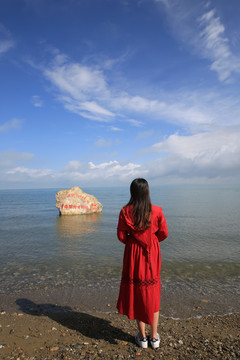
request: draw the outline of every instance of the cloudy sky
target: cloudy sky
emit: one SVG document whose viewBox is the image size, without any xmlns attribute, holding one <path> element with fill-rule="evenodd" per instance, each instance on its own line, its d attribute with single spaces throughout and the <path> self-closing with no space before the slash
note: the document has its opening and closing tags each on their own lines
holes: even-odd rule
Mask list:
<svg viewBox="0 0 240 360">
<path fill-rule="evenodd" d="M 0 188 L 25 188 L 83 186 L 90 185 L 124 185 L 136 177 L 145 177 L 151 184 L 214 183 L 232 184 L 240 182 L 240 2 L 236 0 L 216 0 L 208 1 L 174 0 L 2 0 L 0 6 Z"/>
</svg>

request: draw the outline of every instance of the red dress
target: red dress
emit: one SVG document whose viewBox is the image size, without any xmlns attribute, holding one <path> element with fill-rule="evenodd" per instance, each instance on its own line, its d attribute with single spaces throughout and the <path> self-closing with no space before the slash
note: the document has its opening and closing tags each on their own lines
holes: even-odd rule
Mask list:
<svg viewBox="0 0 240 360">
<path fill-rule="evenodd" d="M 123 262 L 122 276 L 118 301 L 117 306 L 119 313 L 126 315 L 131 319 L 135 319 L 140 320 L 147 324 L 152 324 L 154 312 L 158 312 L 160 308 L 161 284 L 160 278 L 161 262 L 161 254 L 159 242 L 164 240 L 168 235 L 167 224 L 161 207 L 152 205 L 151 224 L 150 228 L 146 230 L 135 230 L 131 216 L 131 206 L 126 206 L 120 211 L 117 231 L 118 239 L 125 244 L 125 248 Z"/>
</svg>

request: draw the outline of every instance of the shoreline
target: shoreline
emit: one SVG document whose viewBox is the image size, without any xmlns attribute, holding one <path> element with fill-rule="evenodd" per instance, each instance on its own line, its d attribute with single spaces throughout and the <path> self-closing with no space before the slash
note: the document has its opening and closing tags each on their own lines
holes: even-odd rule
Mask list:
<svg viewBox="0 0 240 360">
<path fill-rule="evenodd" d="M 16 359 L 21 360 L 53 360 L 62 359 L 66 360 L 89 359 L 125 359 L 129 358 L 146 359 L 152 359 L 156 358 L 169 360 L 178 359 L 237 359 L 240 355 L 240 333 L 239 328 L 240 314 L 197 318 L 193 319 L 175 320 L 168 318 L 164 319 L 160 318 L 159 331 L 161 338 L 160 348 L 156 350 L 150 349 L 141 349 L 135 345 L 134 340 L 136 329 L 135 321 L 129 320 L 125 317 L 114 312 L 107 314 L 101 314 L 94 312 L 67 311 L 55 312 L 44 308 L 42 313 L 32 314 L 21 311 L 10 314 L 2 311 L 0 315 L 0 356 L 2 360 Z"/>
<path fill-rule="evenodd" d="M 101 288 L 89 286 L 81 287 L 49 288 L 32 291 L 24 291 L 11 294 L 0 295 L 0 360 L 70 360 L 89 359 L 93 360 L 106 359 L 112 360 L 134 358 L 148 360 L 156 358 L 170 360 L 177 359 L 188 360 L 211 359 L 236 359 L 240 357 L 240 304 L 232 309 L 234 313 L 228 314 L 223 313 L 232 306 L 228 306 L 232 299 L 226 294 L 216 302 L 216 296 L 212 297 L 212 292 L 199 295 L 186 294 L 180 283 L 163 283 L 159 325 L 159 331 L 161 338 L 160 348 L 156 351 L 150 348 L 142 350 L 134 344 L 134 336 L 137 332 L 135 322 L 117 313 L 116 305 L 119 288 L 112 284 Z"/>
<path fill-rule="evenodd" d="M 202 284 L 195 280 L 189 281 L 177 279 L 176 281 L 163 280 L 162 285 L 160 315 L 166 318 L 181 319 L 196 318 L 206 316 L 224 315 L 231 314 L 240 313 L 239 292 L 239 284 L 234 282 L 224 292 L 221 285 L 214 282 L 204 280 Z M 84 286 L 75 286 L 71 285 L 59 287 L 55 287 L 48 284 L 43 288 L 34 288 L 18 290 L 0 294 L 0 302 L 1 306 L 0 311 L 3 310 L 9 313 L 13 313 L 21 310 L 18 305 L 19 300 L 25 299 L 26 303 L 31 301 L 35 307 L 44 306 L 53 306 L 58 307 L 60 311 L 66 307 L 79 310 L 85 312 L 92 312 L 106 313 L 116 311 L 116 306 L 118 295 L 120 280 L 114 280 L 114 281 L 94 283 L 86 282 Z"/>
</svg>

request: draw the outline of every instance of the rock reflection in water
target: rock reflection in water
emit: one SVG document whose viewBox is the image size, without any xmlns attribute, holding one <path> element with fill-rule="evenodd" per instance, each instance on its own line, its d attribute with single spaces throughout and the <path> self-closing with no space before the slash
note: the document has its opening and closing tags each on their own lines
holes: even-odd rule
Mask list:
<svg viewBox="0 0 240 360">
<path fill-rule="evenodd" d="M 81 238 L 82 236 L 86 236 L 91 233 L 99 231 L 98 223 L 100 222 L 102 218 L 102 214 L 100 213 L 94 213 L 92 214 L 82 215 L 64 216 L 60 216 L 56 218 L 56 230 L 58 235 L 62 238 Z"/>
</svg>

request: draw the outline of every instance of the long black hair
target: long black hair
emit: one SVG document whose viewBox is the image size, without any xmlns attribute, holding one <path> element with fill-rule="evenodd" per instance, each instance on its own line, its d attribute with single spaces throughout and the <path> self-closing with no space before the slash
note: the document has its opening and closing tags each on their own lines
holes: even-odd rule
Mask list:
<svg viewBox="0 0 240 360">
<path fill-rule="evenodd" d="M 138 230 L 145 230 L 149 228 L 151 224 L 151 219 L 152 207 L 148 182 L 142 178 L 137 178 L 133 180 L 130 186 L 130 192 L 131 196 L 129 201 L 126 206 L 131 205 L 133 206 L 133 219 L 134 227 Z"/>
</svg>

